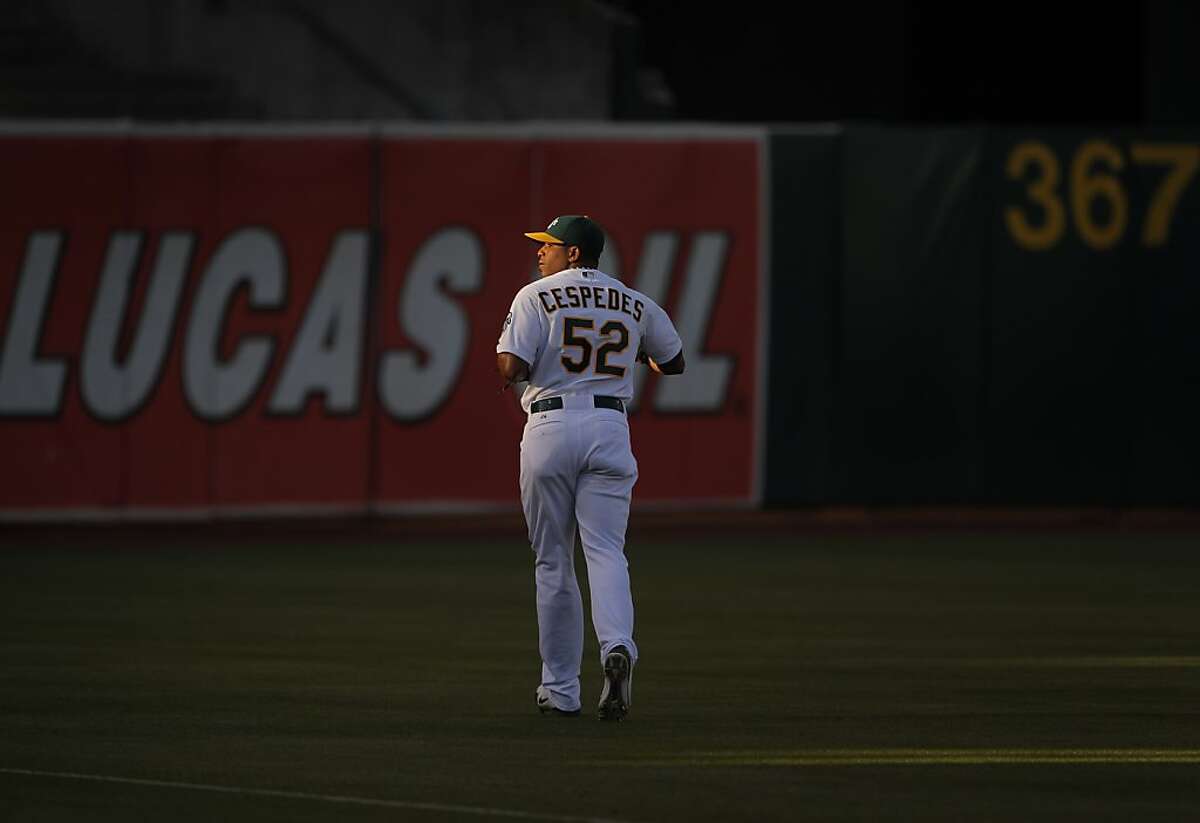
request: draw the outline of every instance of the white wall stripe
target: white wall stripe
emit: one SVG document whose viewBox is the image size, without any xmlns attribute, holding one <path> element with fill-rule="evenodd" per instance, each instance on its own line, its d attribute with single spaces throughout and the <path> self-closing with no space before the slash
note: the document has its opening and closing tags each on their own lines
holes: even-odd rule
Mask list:
<svg viewBox="0 0 1200 823">
<path fill-rule="evenodd" d="M 623 123 L 572 121 L 551 121 L 496 123 L 437 123 L 394 121 L 340 121 L 295 123 L 277 122 L 201 121 L 196 122 L 150 123 L 119 119 L 106 120 L 0 120 L 0 136 L 154 136 L 199 138 L 229 136 L 298 138 L 317 137 L 362 137 L 379 136 L 385 138 L 539 139 L 668 140 L 755 140 L 764 138 L 769 130 L 764 126 L 744 126 L 707 123 Z M 788 130 L 819 134 L 827 133 L 829 126 L 817 126 Z"/>
</svg>

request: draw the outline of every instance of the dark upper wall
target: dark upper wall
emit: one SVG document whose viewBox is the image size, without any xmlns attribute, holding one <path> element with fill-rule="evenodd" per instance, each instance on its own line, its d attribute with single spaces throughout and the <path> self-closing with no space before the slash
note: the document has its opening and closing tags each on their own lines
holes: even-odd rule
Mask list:
<svg viewBox="0 0 1200 823">
<path fill-rule="evenodd" d="M 587 0 L 510 4 L 449 0 L 341 0 L 336 4 L 307 0 L 107 0 L 11 0 L 0 29 L 0 116 L 125 116 L 148 118 L 381 119 L 459 121 L 546 119 L 606 120 L 612 115 L 613 38 L 630 20 L 604 6 Z"/>
<path fill-rule="evenodd" d="M 643 0 L 616 0 L 643 22 L 642 60 L 662 73 L 675 98 L 675 116 L 685 119 L 773 122 L 869 120 L 893 123 L 1200 124 L 1200 96 L 1193 93 L 1200 78 L 1200 51 L 1194 47 L 1194 33 L 1200 26 L 1200 9 L 1182 0 L 1081 5 L 1029 1 L 958 5 L 934 2 L 805 4 L 784 10 L 776 5 L 743 3 L 717 14 L 682 14 L 677 5 Z"/>
<path fill-rule="evenodd" d="M 1160 125 L 1200 123 L 1200 54 L 1191 41 L 1200 21 L 1196 4 L 1176 1 L 1093 6 L 1028 2 L 953 7 L 931 2 L 806 4 L 783 13 L 777 5 L 748 3 L 716 9 L 640 0 L 574 0 L 501 3 L 472 0 L 171 0 L 8 0 L 0 26 L 0 116 L 131 117 L 144 119 L 309 118 L 475 121 L 508 120 L 663 120 L 764 122 L 861 121 L 913 124 L 995 123 Z"/>
</svg>

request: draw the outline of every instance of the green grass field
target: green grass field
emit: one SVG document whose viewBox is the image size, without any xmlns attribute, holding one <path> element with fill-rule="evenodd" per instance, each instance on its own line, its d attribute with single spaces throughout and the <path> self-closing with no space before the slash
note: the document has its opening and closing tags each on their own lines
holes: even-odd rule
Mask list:
<svg viewBox="0 0 1200 823">
<path fill-rule="evenodd" d="M 159 540 L 8 540 L 1 550 L 0 819 L 7 821 L 106 820 L 238 821 L 515 820 L 1184 820 L 1200 813 L 1200 540 L 1172 535 L 820 536 L 634 540 L 630 548 L 642 661 L 636 672 L 633 711 L 625 723 L 539 717 L 532 702 L 538 674 L 531 554 L 518 533 L 495 538 L 330 540 L 172 541 L 165 530 Z M 585 707 L 591 709 L 601 684 L 594 637 L 589 635 L 584 670 Z"/>
</svg>

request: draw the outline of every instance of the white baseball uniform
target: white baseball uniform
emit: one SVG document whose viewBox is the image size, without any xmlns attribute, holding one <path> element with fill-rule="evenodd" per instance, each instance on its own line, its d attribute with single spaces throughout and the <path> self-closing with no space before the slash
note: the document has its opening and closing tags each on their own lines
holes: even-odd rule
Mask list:
<svg viewBox="0 0 1200 823">
<path fill-rule="evenodd" d="M 637 477 L 637 464 L 631 451 L 628 421 L 622 405 L 632 399 L 633 374 L 639 349 L 658 362 L 668 362 L 682 351 L 681 339 L 665 311 L 649 298 L 597 269 L 571 268 L 532 282 L 517 293 L 501 333 L 496 352 L 510 352 L 530 365 L 530 379 L 521 401 L 528 415 L 521 444 L 520 490 L 535 562 L 539 643 L 543 663 L 541 685 L 557 708 L 568 712 L 580 709 L 580 673 L 583 645 L 582 603 L 574 568 L 574 544 L 577 525 L 588 570 L 593 623 L 600 646 L 601 661 L 615 646 L 626 645 L 636 663 L 637 651 L 633 638 L 634 612 L 624 545 L 632 490 Z"/>
</svg>

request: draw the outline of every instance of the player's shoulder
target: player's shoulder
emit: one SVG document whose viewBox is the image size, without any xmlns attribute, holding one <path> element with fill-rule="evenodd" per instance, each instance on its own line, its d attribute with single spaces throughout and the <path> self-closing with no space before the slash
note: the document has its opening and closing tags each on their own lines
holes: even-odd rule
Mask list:
<svg viewBox="0 0 1200 823">
<path fill-rule="evenodd" d="M 571 282 L 578 274 L 578 270 L 568 269 L 550 275 L 540 276 L 526 284 L 518 292 L 518 296 L 524 295 L 529 296 L 553 287 L 559 287 Z"/>
<path fill-rule="evenodd" d="M 654 301 L 646 295 L 622 280 L 597 269 L 595 270 L 589 270 L 596 281 L 604 285 L 609 285 L 617 287 L 626 292 L 633 298 L 639 299 L 646 303 L 653 303 Z"/>
<path fill-rule="evenodd" d="M 623 290 L 630 294 L 631 299 L 639 301 L 644 305 L 662 311 L 661 307 L 655 300 L 644 293 L 623 282 L 614 278 L 610 278 L 620 285 Z"/>
<path fill-rule="evenodd" d="M 536 299 L 536 294 L 539 289 L 545 288 L 545 282 L 547 278 L 540 278 L 523 285 L 517 292 L 514 299 L 515 301 Z"/>
<path fill-rule="evenodd" d="M 579 270 L 573 269 L 568 269 L 553 274 L 540 277 L 528 283 L 519 290 L 516 297 L 517 300 L 524 300 L 532 304 L 545 299 L 538 296 L 542 293 L 548 293 L 553 289 L 563 288 L 580 282 Z"/>
</svg>

